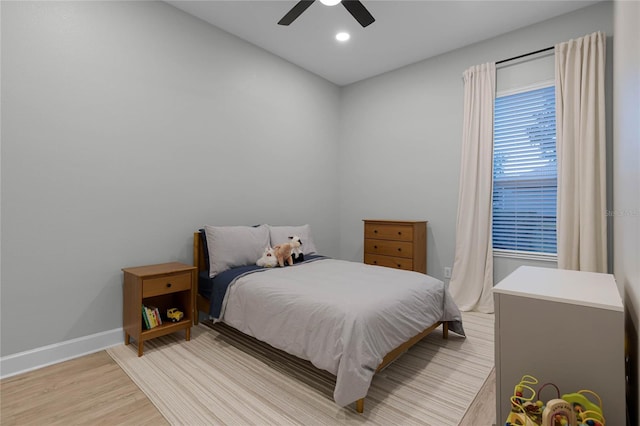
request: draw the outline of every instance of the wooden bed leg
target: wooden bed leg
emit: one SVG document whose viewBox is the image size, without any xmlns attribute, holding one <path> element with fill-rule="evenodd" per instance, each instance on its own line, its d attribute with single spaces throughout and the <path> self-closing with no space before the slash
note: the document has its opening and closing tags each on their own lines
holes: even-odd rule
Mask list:
<svg viewBox="0 0 640 426">
<path fill-rule="evenodd" d="M 449 329 L 448 322 L 443 322 L 443 337 L 444 339 L 448 339 L 448 333 Z"/>
<path fill-rule="evenodd" d="M 364 398 L 362 398 L 356 401 L 356 411 L 361 414 L 364 412 Z"/>
</svg>

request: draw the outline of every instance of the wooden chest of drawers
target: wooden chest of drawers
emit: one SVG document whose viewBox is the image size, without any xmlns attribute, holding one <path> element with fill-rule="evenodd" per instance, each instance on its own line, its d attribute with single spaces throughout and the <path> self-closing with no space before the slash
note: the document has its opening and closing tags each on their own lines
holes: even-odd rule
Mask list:
<svg viewBox="0 0 640 426">
<path fill-rule="evenodd" d="M 364 219 L 364 263 L 369 264 L 427 273 L 426 256 L 426 229 L 427 221 L 368 220 Z"/>
</svg>

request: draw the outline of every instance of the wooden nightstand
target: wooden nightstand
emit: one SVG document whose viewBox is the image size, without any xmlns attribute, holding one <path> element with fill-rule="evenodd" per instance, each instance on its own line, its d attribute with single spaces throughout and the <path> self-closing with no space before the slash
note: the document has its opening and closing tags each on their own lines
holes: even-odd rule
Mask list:
<svg viewBox="0 0 640 426">
<path fill-rule="evenodd" d="M 125 345 L 129 345 L 131 337 L 138 342 L 138 356 L 143 356 L 143 341 L 185 329 L 186 341 L 190 340 L 190 329 L 193 323 L 194 302 L 195 288 L 197 280 L 197 271 L 195 267 L 176 262 L 127 268 L 123 268 L 124 276 L 123 299 L 123 326 L 125 333 Z M 163 316 L 161 325 L 146 330 L 142 313 L 142 305 L 156 307 Z M 172 322 L 165 317 L 166 310 L 173 307 L 177 308 L 184 313 L 184 317 L 178 322 Z"/>
<path fill-rule="evenodd" d="M 364 219 L 364 263 L 369 264 L 427 273 L 426 250 L 426 221 L 365 220 Z"/>
</svg>

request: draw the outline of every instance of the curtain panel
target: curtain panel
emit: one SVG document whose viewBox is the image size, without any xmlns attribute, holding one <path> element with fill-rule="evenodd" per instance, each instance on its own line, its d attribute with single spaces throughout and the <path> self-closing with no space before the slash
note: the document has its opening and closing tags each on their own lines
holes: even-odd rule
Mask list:
<svg viewBox="0 0 640 426">
<path fill-rule="evenodd" d="M 464 89 L 463 127 L 458 206 L 456 225 L 456 237 L 455 256 L 450 284 L 450 291 L 456 303 L 462 311 L 477 311 L 487 313 L 493 313 L 493 301 L 492 292 L 493 284 L 492 223 L 492 176 L 493 154 L 493 121 L 496 78 L 495 62 L 470 67 L 463 73 Z"/>
<path fill-rule="evenodd" d="M 605 34 L 600 31 L 584 37 L 557 44 L 555 48 L 556 88 L 556 134 L 558 170 L 557 232 L 558 268 L 607 273 L 606 178 L 605 85 Z"/>
</svg>

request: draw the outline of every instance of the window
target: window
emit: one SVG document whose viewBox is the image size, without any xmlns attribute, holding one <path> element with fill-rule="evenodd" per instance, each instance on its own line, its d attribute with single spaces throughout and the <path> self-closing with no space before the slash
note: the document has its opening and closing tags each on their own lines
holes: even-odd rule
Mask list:
<svg viewBox="0 0 640 426">
<path fill-rule="evenodd" d="M 556 255 L 556 210 L 557 188 L 555 89 L 554 85 L 496 97 L 494 116 L 493 213 L 493 251 L 522 255 Z"/>
</svg>

